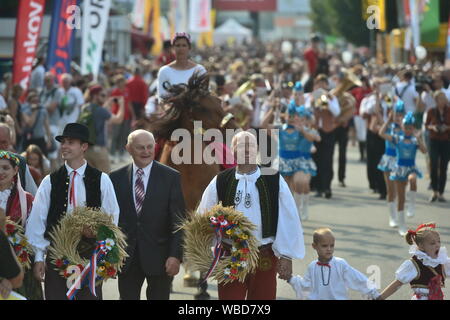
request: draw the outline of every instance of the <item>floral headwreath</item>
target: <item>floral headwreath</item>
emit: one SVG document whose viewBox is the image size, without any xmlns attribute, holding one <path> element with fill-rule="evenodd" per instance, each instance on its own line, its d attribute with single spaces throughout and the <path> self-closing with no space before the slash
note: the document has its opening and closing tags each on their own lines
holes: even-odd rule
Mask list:
<svg viewBox="0 0 450 320">
<path fill-rule="evenodd" d="M 20 164 L 20 160 L 17 156 L 10 152 L 6 151 L 0 151 L 0 159 L 3 159 L 8 160 L 13 162 L 18 166 Z"/>
<path fill-rule="evenodd" d="M 191 42 L 191 38 L 190 34 L 189 34 L 185 32 L 176 32 L 173 37 L 171 41 L 171 44 L 174 45 L 176 40 L 181 38 L 185 38 L 188 42 L 190 46 Z"/>
</svg>

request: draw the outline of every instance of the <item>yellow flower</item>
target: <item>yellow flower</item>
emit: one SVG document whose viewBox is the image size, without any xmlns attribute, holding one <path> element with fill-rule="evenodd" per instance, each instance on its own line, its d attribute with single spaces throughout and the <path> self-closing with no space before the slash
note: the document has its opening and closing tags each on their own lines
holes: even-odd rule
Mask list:
<svg viewBox="0 0 450 320">
<path fill-rule="evenodd" d="M 246 240 L 248 239 L 248 236 L 245 234 L 241 236 L 241 239 Z"/>
<path fill-rule="evenodd" d="M 231 235 L 231 230 L 227 230 L 226 233 L 227 235 Z"/>
<path fill-rule="evenodd" d="M 105 268 L 106 267 L 103 266 L 99 267 L 99 271 L 102 272 L 106 271 L 105 270 Z"/>
</svg>

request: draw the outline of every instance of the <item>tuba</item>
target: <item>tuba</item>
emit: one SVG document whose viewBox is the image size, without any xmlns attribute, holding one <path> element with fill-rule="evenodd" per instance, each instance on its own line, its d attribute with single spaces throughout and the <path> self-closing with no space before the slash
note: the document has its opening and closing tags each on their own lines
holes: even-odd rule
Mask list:
<svg viewBox="0 0 450 320">
<path fill-rule="evenodd" d="M 329 93 L 336 96 L 340 104 L 341 112 L 339 116 L 336 120 L 339 122 L 344 122 L 350 119 L 354 113 L 356 106 L 356 99 L 346 91 L 354 87 L 360 87 L 363 85 L 361 80 L 353 73 L 349 71 L 344 71 L 344 77 L 339 85 Z"/>
</svg>

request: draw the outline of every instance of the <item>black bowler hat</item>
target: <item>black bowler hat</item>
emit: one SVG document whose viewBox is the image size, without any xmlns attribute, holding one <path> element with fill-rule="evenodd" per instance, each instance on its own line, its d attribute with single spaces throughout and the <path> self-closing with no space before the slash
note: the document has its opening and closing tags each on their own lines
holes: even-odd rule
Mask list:
<svg viewBox="0 0 450 320">
<path fill-rule="evenodd" d="M 82 140 L 80 141 L 88 143 L 91 145 L 93 144 L 89 142 L 89 131 L 88 127 L 82 124 L 76 123 L 70 123 L 65 126 L 63 133 L 61 134 L 63 135 L 56 136 L 55 139 L 61 143 L 63 138 L 72 138 Z"/>
</svg>

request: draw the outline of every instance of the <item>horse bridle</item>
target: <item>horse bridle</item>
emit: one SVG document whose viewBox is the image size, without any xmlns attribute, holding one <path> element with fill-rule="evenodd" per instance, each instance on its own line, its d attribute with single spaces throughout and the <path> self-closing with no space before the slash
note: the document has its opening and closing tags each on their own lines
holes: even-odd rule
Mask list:
<svg viewBox="0 0 450 320">
<path fill-rule="evenodd" d="M 220 128 L 224 128 L 229 122 L 230 121 L 234 118 L 234 115 L 230 113 L 227 113 L 222 120 L 220 126 Z"/>
</svg>

